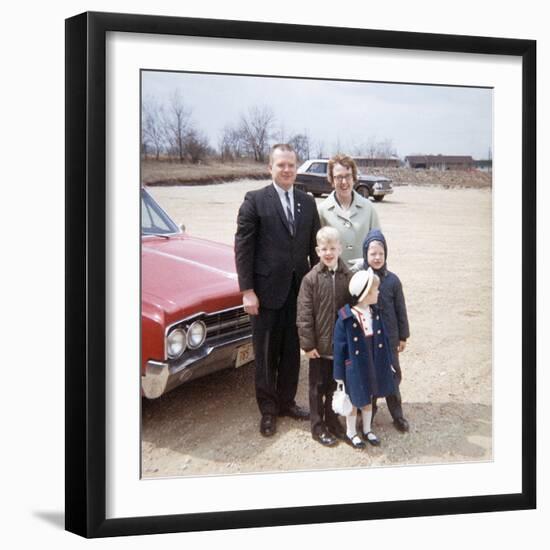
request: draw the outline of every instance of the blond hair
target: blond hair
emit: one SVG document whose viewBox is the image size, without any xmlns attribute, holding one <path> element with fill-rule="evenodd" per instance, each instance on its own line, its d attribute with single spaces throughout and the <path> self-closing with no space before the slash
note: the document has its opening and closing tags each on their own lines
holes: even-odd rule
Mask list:
<svg viewBox="0 0 550 550">
<path fill-rule="evenodd" d="M 318 246 L 321 242 L 336 242 L 340 243 L 340 236 L 338 230 L 330 226 L 325 226 L 318 230 L 316 237 L 316 241 Z"/>
</svg>

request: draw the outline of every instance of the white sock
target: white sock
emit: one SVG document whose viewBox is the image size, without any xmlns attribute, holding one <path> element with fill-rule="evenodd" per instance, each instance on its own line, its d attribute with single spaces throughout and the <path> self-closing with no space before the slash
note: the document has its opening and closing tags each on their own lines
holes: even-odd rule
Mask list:
<svg viewBox="0 0 550 550">
<path fill-rule="evenodd" d="M 355 412 L 345 417 L 347 418 L 346 419 L 346 434 L 348 438 L 352 439 L 354 435 L 358 434 L 357 433 L 356 426 L 357 417 L 357 413 Z"/>
<path fill-rule="evenodd" d="M 371 431 L 372 409 L 373 408 L 369 407 L 361 410 L 362 418 L 363 429 L 363 433 L 366 434 Z"/>
</svg>

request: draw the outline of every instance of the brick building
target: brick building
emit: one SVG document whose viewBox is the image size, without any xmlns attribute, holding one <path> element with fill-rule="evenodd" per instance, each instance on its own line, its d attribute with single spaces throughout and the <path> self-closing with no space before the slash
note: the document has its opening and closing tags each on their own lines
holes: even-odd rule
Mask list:
<svg viewBox="0 0 550 550">
<path fill-rule="evenodd" d="M 474 159 L 470 156 L 459 156 L 437 155 L 414 155 L 405 157 L 405 163 L 407 167 L 415 169 L 440 170 L 469 170 L 474 168 Z"/>
</svg>

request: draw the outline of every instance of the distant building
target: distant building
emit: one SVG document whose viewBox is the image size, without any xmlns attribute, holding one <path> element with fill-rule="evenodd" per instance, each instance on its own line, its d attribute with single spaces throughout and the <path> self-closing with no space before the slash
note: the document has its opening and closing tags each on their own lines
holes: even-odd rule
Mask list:
<svg viewBox="0 0 550 550">
<path fill-rule="evenodd" d="M 474 166 L 474 159 L 470 156 L 459 156 L 437 155 L 418 155 L 414 156 L 405 156 L 405 163 L 407 167 L 415 169 L 442 170 L 471 170 Z"/>
<path fill-rule="evenodd" d="M 377 167 L 399 167 L 400 161 L 398 157 L 392 156 L 387 158 L 379 157 L 353 157 L 355 162 L 359 168 Z"/>
</svg>

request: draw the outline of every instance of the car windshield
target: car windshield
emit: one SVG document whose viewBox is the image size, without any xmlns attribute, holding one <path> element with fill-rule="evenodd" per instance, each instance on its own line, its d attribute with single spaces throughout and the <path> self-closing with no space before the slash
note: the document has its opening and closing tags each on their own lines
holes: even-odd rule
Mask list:
<svg viewBox="0 0 550 550">
<path fill-rule="evenodd" d="M 319 174 L 325 175 L 327 172 L 327 163 L 325 162 L 313 162 L 306 172 L 310 173 Z"/>
<path fill-rule="evenodd" d="M 141 231 L 142 235 L 164 235 L 168 234 L 179 233 L 180 229 L 160 207 L 149 194 L 149 193 L 142 188 L 141 197 Z"/>
</svg>

